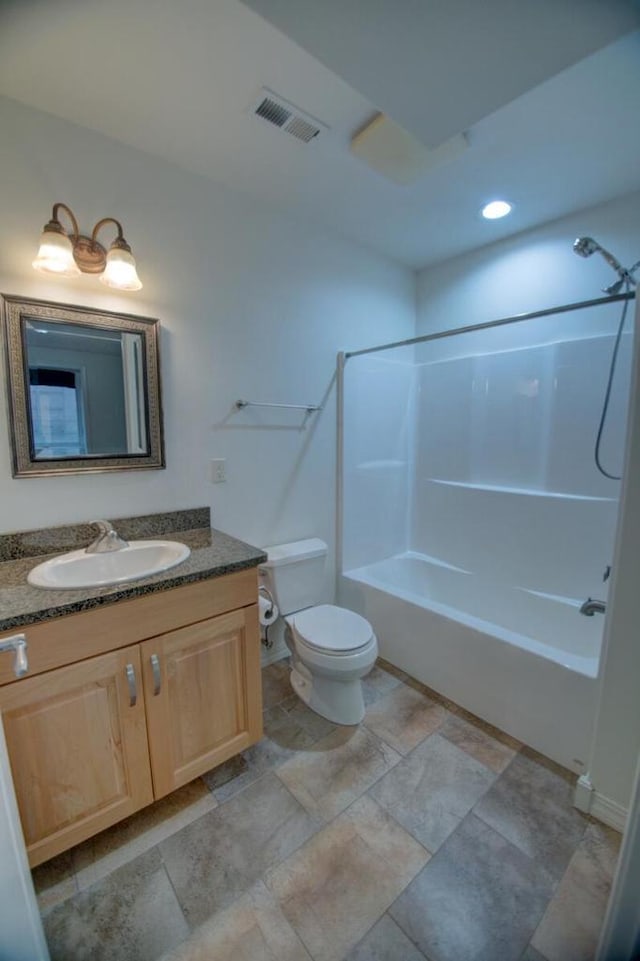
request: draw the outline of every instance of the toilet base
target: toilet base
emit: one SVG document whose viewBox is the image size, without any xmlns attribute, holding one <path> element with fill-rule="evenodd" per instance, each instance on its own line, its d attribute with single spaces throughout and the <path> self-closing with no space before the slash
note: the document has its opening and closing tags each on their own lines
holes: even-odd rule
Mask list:
<svg viewBox="0 0 640 961">
<path fill-rule="evenodd" d="M 365 710 L 362 686 L 360 678 L 341 680 L 316 675 L 312 676 L 295 665 L 291 671 L 290 678 L 293 689 L 300 698 L 311 710 L 330 721 L 340 725 L 351 726 L 359 724 L 364 718 Z"/>
</svg>

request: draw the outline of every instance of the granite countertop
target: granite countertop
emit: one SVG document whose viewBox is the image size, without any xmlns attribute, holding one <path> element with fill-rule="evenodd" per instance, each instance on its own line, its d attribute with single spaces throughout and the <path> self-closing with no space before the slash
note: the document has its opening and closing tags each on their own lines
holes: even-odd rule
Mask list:
<svg viewBox="0 0 640 961">
<path fill-rule="evenodd" d="M 27 556 L 19 556 L 0 562 L 0 633 L 51 618 L 92 609 L 121 600 L 149 594 L 254 567 L 266 560 L 266 555 L 262 550 L 207 526 L 196 526 L 192 529 L 166 530 L 167 524 L 148 523 L 139 539 L 160 538 L 182 542 L 191 548 L 190 556 L 174 568 L 140 579 L 106 587 L 61 591 L 34 587 L 27 583 L 27 574 L 33 567 L 52 556 L 77 547 L 67 545 L 65 549 L 38 555 L 29 550 Z M 114 522 L 118 532 L 132 540 L 140 526 L 132 533 L 131 519 Z M 4 535 L 15 539 L 20 535 Z M 153 515 L 153 517 L 167 517 L 170 515 Z M 195 520 L 199 525 L 203 515 Z"/>
</svg>

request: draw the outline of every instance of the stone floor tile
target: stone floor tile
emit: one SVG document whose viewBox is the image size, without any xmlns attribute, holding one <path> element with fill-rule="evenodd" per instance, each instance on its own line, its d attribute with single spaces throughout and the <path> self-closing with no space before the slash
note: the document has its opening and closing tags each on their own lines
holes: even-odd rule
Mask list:
<svg viewBox="0 0 640 961">
<path fill-rule="evenodd" d="M 452 712 L 456 716 L 484 732 L 506 746 L 511 748 L 516 752 L 522 749 L 527 750 L 521 741 L 498 728 L 476 715 L 458 705 Z M 544 757 L 536 752 L 531 752 L 539 758 Z"/>
<path fill-rule="evenodd" d="M 163 956 L 162 961 L 312 961 L 300 940 L 288 923 L 275 899 L 260 880 L 230 907 L 216 914 L 208 921 L 202 925 L 178 948 Z"/>
<path fill-rule="evenodd" d="M 294 694 L 280 705 L 299 725 L 313 737 L 315 741 L 322 739 L 335 730 L 337 725 L 313 711 L 299 698 L 297 694 Z"/>
<path fill-rule="evenodd" d="M 435 852 L 492 784 L 496 774 L 436 732 L 428 738 L 370 790 L 370 795 L 384 807 L 431 852 Z"/>
<path fill-rule="evenodd" d="M 118 868 L 154 847 L 163 840 L 216 807 L 217 802 L 201 779 L 196 779 L 188 784 L 72 849 L 71 854 L 79 889 L 83 890 L 105 877 Z"/>
<path fill-rule="evenodd" d="M 451 715 L 439 731 L 442 735 L 470 755 L 497 773 L 501 773 L 507 766 L 520 748 L 520 743 L 494 728 L 469 716 Z"/>
<path fill-rule="evenodd" d="M 201 924 L 216 911 L 225 907 L 242 894 L 271 867 L 287 857 L 316 831 L 320 825 L 291 795 L 273 773 L 268 773 L 220 806 L 162 843 L 160 850 L 172 883 L 186 916 L 192 925 Z"/>
<path fill-rule="evenodd" d="M 431 688 L 427 685 L 408 675 L 405 682 L 409 686 L 425 695 L 435 702 L 440 704 L 453 713 L 460 710 L 459 706 L 439 692 Z"/>
<path fill-rule="evenodd" d="M 577 777 L 576 773 L 556 762 L 527 745 L 522 744 L 521 751 L 523 756 L 533 761 L 552 772 L 569 783 L 574 790 Z"/>
<path fill-rule="evenodd" d="M 290 680 L 290 667 L 288 659 L 273 663 L 262 670 L 263 709 L 268 709 L 277 705 L 288 698 L 292 692 Z"/>
<path fill-rule="evenodd" d="M 327 737 L 316 743 L 312 749 L 301 753 L 277 769 L 277 774 L 291 792 L 309 812 L 326 820 L 330 820 L 361 795 L 400 760 L 400 755 L 364 727 L 352 728 L 341 727 Z"/>
<path fill-rule="evenodd" d="M 365 726 L 401 754 L 407 754 L 429 735 L 439 728 L 449 715 L 443 706 L 434 702 L 423 694 L 401 683 L 388 693 L 372 702 L 367 709 L 364 722 Z"/>
<path fill-rule="evenodd" d="M 368 797 L 362 797 L 289 858 L 266 875 L 266 883 L 278 900 L 285 915 L 315 961 L 341 961 L 358 943 L 427 861 L 429 854 L 381 808 Z"/>
<path fill-rule="evenodd" d="M 514 759 L 474 809 L 474 813 L 531 857 L 538 858 L 557 879 L 561 877 L 586 829 L 588 819 L 573 807 L 573 787 L 570 779 L 553 767 L 521 751 Z"/>
<path fill-rule="evenodd" d="M 299 712 L 285 710 L 282 706 L 265 711 L 263 715 L 264 733 L 288 758 L 299 751 L 303 751 L 309 748 L 319 740 L 319 735 L 309 732 L 310 723 L 303 724 L 299 716 Z"/>
<path fill-rule="evenodd" d="M 431 961 L 519 961 L 543 913 L 553 888 L 553 879 L 543 867 L 470 813 L 390 909 L 390 914 L 408 936 Z"/>
<path fill-rule="evenodd" d="M 409 939 L 388 914 L 385 914 L 354 949 L 346 956 L 345 961 L 425 961 L 425 957 Z"/>
<path fill-rule="evenodd" d="M 73 864 L 71 851 L 66 851 L 52 859 L 34 868 L 32 872 L 32 878 L 40 911 L 43 915 L 59 904 L 75 894 L 78 889 Z"/>
<path fill-rule="evenodd" d="M 369 674 L 362 679 L 362 686 L 365 705 L 371 704 L 380 697 L 388 693 L 402 683 L 396 672 L 392 673 L 386 670 L 378 661 Z"/>
<path fill-rule="evenodd" d="M 617 857 L 620 835 L 608 828 L 592 823 L 587 828 L 584 837 L 576 850 L 532 940 L 532 945 L 549 961 L 592 961 L 594 956 L 607 904 Z"/>
<path fill-rule="evenodd" d="M 203 775 L 202 779 L 212 793 L 217 796 L 218 790 L 224 787 L 248 771 L 248 763 L 242 753 L 229 759 Z"/>
<path fill-rule="evenodd" d="M 595 819 L 591 819 L 590 823 L 587 827 L 582 843 L 594 860 L 603 870 L 611 875 L 615 872 L 623 838 L 620 832 Z"/>
<path fill-rule="evenodd" d="M 530 945 L 529 945 L 522 956 L 520 961 L 549 961 L 546 959 L 537 951 Z"/>
<path fill-rule="evenodd" d="M 273 769 L 316 743 L 317 738 L 298 722 L 297 718 L 284 710 L 280 705 L 264 711 L 263 716 L 264 737 L 230 762 L 226 771 L 217 775 L 217 768 L 202 777 L 205 783 L 212 789 L 217 800 L 221 802 L 234 795 L 268 771 Z"/>
<path fill-rule="evenodd" d="M 406 681 L 408 679 L 408 675 L 403 671 L 384 658 L 378 657 L 376 663 L 378 667 L 402 681 Z"/>
<path fill-rule="evenodd" d="M 157 849 L 153 849 L 51 911 L 44 919 L 44 927 L 52 961 L 154 961 L 165 951 L 183 941 L 189 935 L 189 928 L 178 903 Z"/>
</svg>

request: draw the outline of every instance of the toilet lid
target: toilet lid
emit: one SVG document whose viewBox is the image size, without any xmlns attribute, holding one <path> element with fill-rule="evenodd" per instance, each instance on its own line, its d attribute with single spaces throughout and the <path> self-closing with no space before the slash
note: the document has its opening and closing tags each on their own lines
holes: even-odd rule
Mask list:
<svg viewBox="0 0 640 961">
<path fill-rule="evenodd" d="M 296 614 L 292 619 L 295 630 L 302 640 L 311 647 L 320 650 L 344 653 L 360 649 L 370 642 L 373 634 L 372 627 L 366 619 L 349 610 L 326 604 L 306 609 Z"/>
</svg>

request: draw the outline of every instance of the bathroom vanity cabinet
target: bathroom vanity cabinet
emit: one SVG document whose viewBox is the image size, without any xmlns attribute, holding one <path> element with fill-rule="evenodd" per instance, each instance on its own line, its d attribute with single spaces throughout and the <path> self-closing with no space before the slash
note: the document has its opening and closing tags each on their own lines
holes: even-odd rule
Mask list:
<svg viewBox="0 0 640 961">
<path fill-rule="evenodd" d="M 29 674 L 16 681 L 10 654 L 0 655 L 0 708 L 30 865 L 34 866 L 89 837 L 165 795 L 256 742 L 262 735 L 260 645 L 257 611 L 257 573 L 253 568 L 47 620 L 22 628 L 28 642 Z"/>
</svg>

